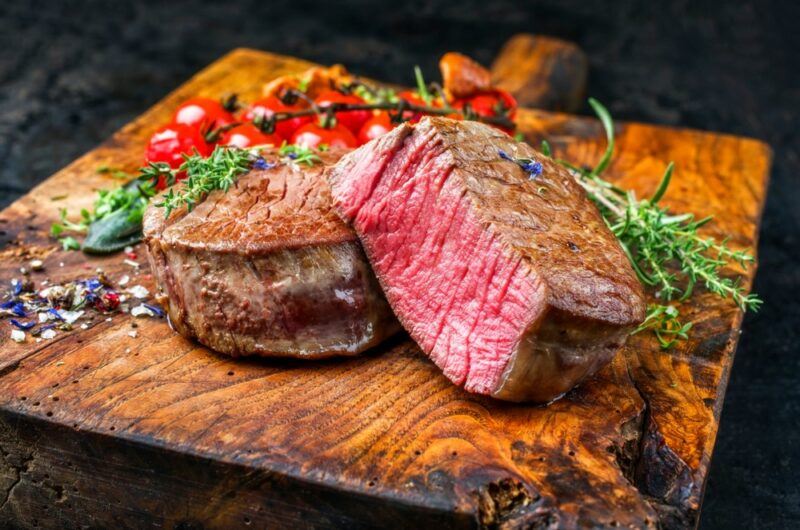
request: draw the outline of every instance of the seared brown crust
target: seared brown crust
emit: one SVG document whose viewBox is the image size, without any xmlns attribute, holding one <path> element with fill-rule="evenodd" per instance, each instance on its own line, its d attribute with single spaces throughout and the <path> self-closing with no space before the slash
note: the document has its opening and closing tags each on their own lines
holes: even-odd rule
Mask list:
<svg viewBox="0 0 800 530">
<path fill-rule="evenodd" d="M 643 289 L 618 242 L 606 225 L 596 207 L 591 204 L 582 188 L 565 168 L 539 153 L 526 143 L 517 142 L 503 132 L 476 122 L 461 122 L 440 118 L 431 118 L 416 125 L 422 135 L 427 128 L 435 128 L 451 148 L 449 152 L 455 164 L 453 177 L 461 178 L 478 215 L 517 256 L 521 256 L 533 268 L 540 271 L 547 286 L 549 306 L 575 316 L 621 326 L 637 325 L 644 318 L 645 302 Z M 539 176 L 532 178 L 519 166 L 500 157 L 499 150 L 503 150 L 511 157 L 533 158 L 542 164 L 543 170 Z M 555 214 L 566 210 L 570 215 Z"/>
<path fill-rule="evenodd" d="M 174 211 L 167 221 L 163 215 L 147 215 L 144 224 L 145 239 L 157 233 L 166 245 L 188 249 L 245 255 L 253 255 L 277 250 L 357 241 L 354 232 L 341 221 L 332 209 L 330 192 L 321 175 L 324 165 L 338 160 L 341 152 L 321 153 L 324 163 L 312 166 L 296 165 L 273 170 L 253 171 L 239 179 L 234 187 L 226 193 L 219 191 L 212 193 L 190 213 L 185 210 Z M 265 154 L 268 160 L 276 159 L 275 155 Z"/>
<path fill-rule="evenodd" d="M 354 355 L 373 346 L 399 329 L 353 232 L 332 212 L 329 188 L 321 176 L 323 164 L 310 167 L 291 164 L 243 175 L 228 193 L 214 192 L 192 211 L 176 210 L 165 220 L 163 208 L 148 206 L 144 221 L 144 236 L 151 265 L 160 289 L 159 301 L 166 307 L 173 327 L 183 335 L 193 338 L 215 350 L 235 356 L 252 355 L 322 358 L 337 355 Z M 337 153 L 324 153 L 326 164 L 339 158 Z M 269 160 L 275 160 L 275 153 L 264 155 Z"/>
</svg>

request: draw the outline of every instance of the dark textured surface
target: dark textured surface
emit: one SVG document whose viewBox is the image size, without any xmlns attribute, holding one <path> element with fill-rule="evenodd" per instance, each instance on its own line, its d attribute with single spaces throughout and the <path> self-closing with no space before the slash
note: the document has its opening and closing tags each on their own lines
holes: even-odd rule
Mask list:
<svg viewBox="0 0 800 530">
<path fill-rule="evenodd" d="M 0 4 L 0 202 L 3 206 L 106 137 L 203 66 L 236 46 L 247 46 L 304 57 L 319 62 L 345 62 L 356 72 L 396 82 L 410 82 L 410 69 L 417 62 L 432 76 L 438 56 L 447 49 L 460 50 L 488 63 L 507 36 L 523 30 L 573 39 L 589 54 L 590 66 L 589 93 L 607 103 L 617 118 L 701 128 L 751 136 L 767 141 L 776 153 L 759 251 L 761 266 L 755 285 L 766 304 L 758 315 L 748 315 L 727 396 L 700 528 L 794 528 L 800 526 L 800 435 L 798 431 L 800 360 L 797 356 L 800 272 L 794 261 L 800 253 L 800 183 L 800 156 L 796 110 L 800 105 L 800 70 L 796 56 L 800 46 L 796 25 L 800 10 L 794 2 L 763 1 L 716 6 L 706 2 L 615 2 L 604 5 L 575 1 L 538 2 L 522 9 L 517 2 L 410 2 L 379 8 L 364 3 L 316 8 L 308 2 L 210 2 L 206 5 L 183 2 L 42 2 L 14 0 Z"/>
</svg>

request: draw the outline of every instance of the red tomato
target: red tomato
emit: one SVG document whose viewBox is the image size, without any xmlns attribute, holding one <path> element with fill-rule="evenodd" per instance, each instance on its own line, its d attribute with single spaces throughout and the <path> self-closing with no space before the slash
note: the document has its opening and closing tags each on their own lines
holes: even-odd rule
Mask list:
<svg viewBox="0 0 800 530">
<path fill-rule="evenodd" d="M 339 122 L 331 128 L 324 128 L 316 123 L 308 123 L 296 131 L 291 140 L 291 143 L 301 146 L 312 148 L 317 148 L 320 144 L 324 144 L 330 147 L 353 148 L 358 147 L 358 142 L 349 129 Z"/>
<path fill-rule="evenodd" d="M 364 124 L 357 137 L 359 145 L 364 144 L 392 130 L 394 126 L 391 122 L 388 112 L 381 112 L 374 116 Z"/>
<path fill-rule="evenodd" d="M 413 105 L 420 106 L 430 106 L 438 108 L 442 106 L 441 102 L 438 98 L 434 98 L 429 105 L 425 101 L 416 91 L 406 90 L 397 94 L 398 98 L 403 100 Z M 404 114 L 404 119 L 412 123 L 415 123 L 421 119 L 424 114 L 422 113 L 412 113 L 408 112 Z"/>
<path fill-rule="evenodd" d="M 369 120 L 372 116 L 372 112 L 368 110 L 336 111 L 335 116 L 337 120 L 354 134 L 358 134 L 365 122 Z M 360 104 L 366 103 L 362 98 L 353 94 L 345 94 L 331 90 L 321 93 L 314 101 L 319 107 L 324 108 L 333 103 Z"/>
<path fill-rule="evenodd" d="M 283 141 L 281 137 L 274 133 L 270 134 L 264 133 L 255 126 L 249 123 L 236 126 L 222 134 L 220 142 L 221 145 L 243 148 L 259 145 L 271 144 L 275 146 L 280 146 Z"/>
<path fill-rule="evenodd" d="M 150 139 L 145 152 L 145 163 L 154 162 L 165 162 L 172 168 L 177 169 L 183 162 L 183 154 L 192 155 L 195 150 L 204 157 L 211 153 L 212 148 L 205 140 L 203 135 L 199 129 L 182 124 L 168 124 L 158 129 Z"/>
<path fill-rule="evenodd" d="M 220 102 L 209 98 L 198 97 L 190 99 L 179 106 L 173 117 L 173 123 L 195 127 L 204 132 L 216 128 L 227 126 L 236 121 L 233 115 L 224 108 Z"/>
<path fill-rule="evenodd" d="M 503 90 L 495 89 L 491 91 L 480 93 L 469 98 L 460 99 L 453 101 L 452 106 L 458 109 L 462 109 L 467 102 L 477 115 L 489 117 L 498 115 L 498 110 L 504 109 L 507 116 L 513 120 L 516 114 L 517 107 L 517 103 L 514 97 L 509 93 Z M 504 127 L 500 129 L 506 130 Z"/>
<path fill-rule="evenodd" d="M 287 105 L 280 100 L 277 96 L 268 96 L 255 101 L 244 115 L 245 121 L 252 121 L 258 117 L 267 118 L 278 112 L 289 112 L 302 110 L 300 106 L 296 105 Z M 282 138 L 288 141 L 297 129 L 310 122 L 311 116 L 303 116 L 280 121 L 276 123 L 275 132 Z"/>
</svg>

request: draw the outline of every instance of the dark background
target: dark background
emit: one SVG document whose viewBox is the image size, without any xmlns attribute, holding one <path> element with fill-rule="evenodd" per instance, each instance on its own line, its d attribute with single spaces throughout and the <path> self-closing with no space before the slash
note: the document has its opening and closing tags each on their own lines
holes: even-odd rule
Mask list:
<svg viewBox="0 0 800 530">
<path fill-rule="evenodd" d="M 800 270 L 794 261 L 800 257 L 800 151 L 796 110 L 800 107 L 800 9 L 797 2 L 753 1 L 728 5 L 694 1 L 605 3 L 557 0 L 523 4 L 511 1 L 476 1 L 371 3 L 232 1 L 91 2 L 4 0 L 0 8 L 0 206 L 4 206 L 36 184 L 113 133 L 199 69 L 236 46 L 246 46 L 304 57 L 322 63 L 345 62 L 352 71 L 392 82 L 410 84 L 412 67 L 419 63 L 430 77 L 436 77 L 436 61 L 443 51 L 460 50 L 488 64 L 506 38 L 521 31 L 552 35 L 575 41 L 587 52 L 590 60 L 589 94 L 608 104 L 615 118 L 720 131 L 764 139 L 774 150 L 772 181 L 759 246 L 760 268 L 755 287 L 766 303 L 760 313 L 747 316 L 722 418 L 700 528 L 800 528 L 800 385 L 800 357 L 796 356 L 800 324 Z"/>
</svg>

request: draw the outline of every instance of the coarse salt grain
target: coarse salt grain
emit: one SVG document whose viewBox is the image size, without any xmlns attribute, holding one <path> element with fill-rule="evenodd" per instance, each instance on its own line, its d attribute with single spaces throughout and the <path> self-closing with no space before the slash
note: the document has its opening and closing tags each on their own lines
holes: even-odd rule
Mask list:
<svg viewBox="0 0 800 530">
<path fill-rule="evenodd" d="M 138 336 L 138 332 L 134 330 L 130 331 L 129 330 L 128 334 L 130 337 L 135 338 Z"/>
<path fill-rule="evenodd" d="M 148 289 L 143 286 L 139 285 L 134 285 L 126 290 L 126 292 L 139 299 L 147 299 L 150 293 L 149 293 Z"/>
<path fill-rule="evenodd" d="M 152 317 L 156 316 L 154 312 L 145 306 L 146 305 L 141 304 L 141 305 L 135 307 L 131 309 L 130 314 L 135 317 L 144 316 Z"/>
<path fill-rule="evenodd" d="M 59 313 L 62 317 L 68 324 L 72 324 L 80 318 L 84 314 L 84 310 L 74 311 L 60 310 Z"/>
<path fill-rule="evenodd" d="M 57 334 L 57 332 L 53 329 L 48 329 L 44 331 L 43 331 L 40 336 L 44 339 L 48 340 L 54 338 Z"/>
<path fill-rule="evenodd" d="M 123 287 L 128 284 L 129 280 L 130 282 L 130 277 L 127 275 L 123 275 L 118 282 L 118 285 L 122 287 Z"/>
<path fill-rule="evenodd" d="M 12 340 L 17 343 L 21 343 L 25 341 L 26 335 L 24 331 L 18 330 L 14 329 L 16 330 L 12 330 L 10 335 Z"/>
<path fill-rule="evenodd" d="M 139 263 L 129 259 L 126 259 L 122 262 L 128 265 L 137 269 L 141 266 L 140 265 Z"/>
</svg>

